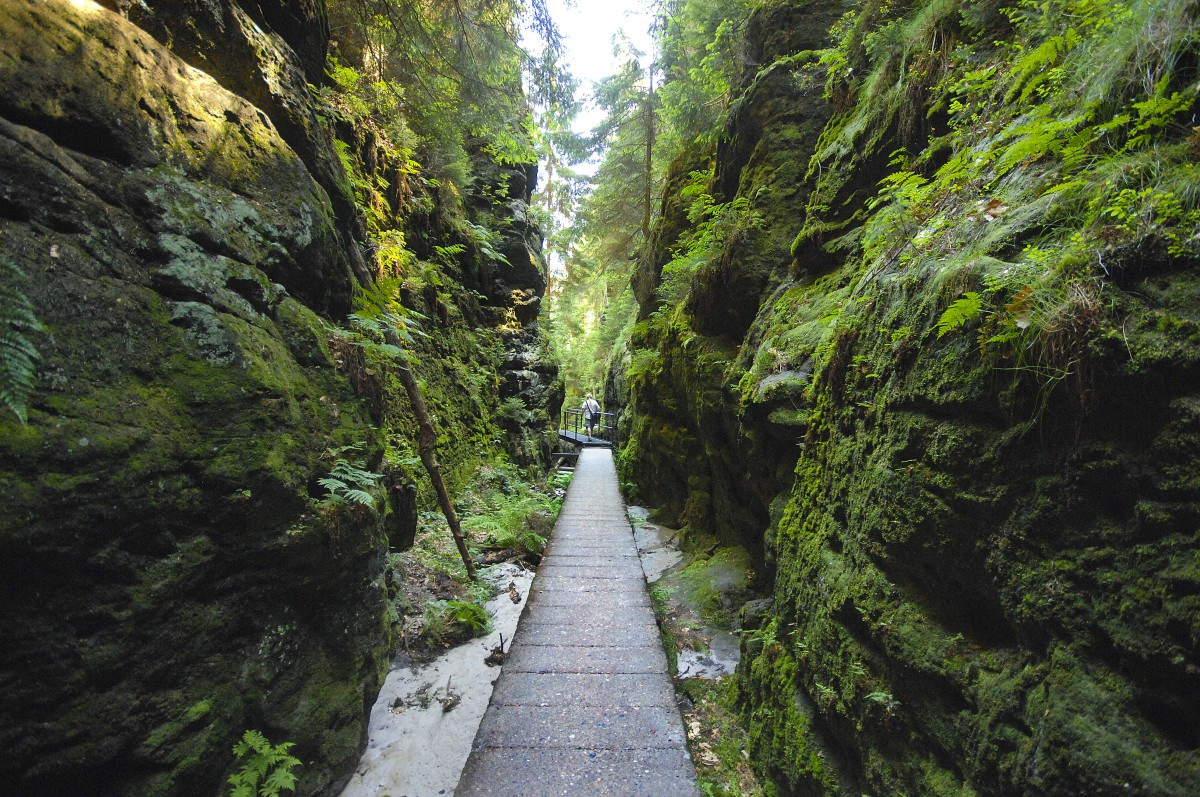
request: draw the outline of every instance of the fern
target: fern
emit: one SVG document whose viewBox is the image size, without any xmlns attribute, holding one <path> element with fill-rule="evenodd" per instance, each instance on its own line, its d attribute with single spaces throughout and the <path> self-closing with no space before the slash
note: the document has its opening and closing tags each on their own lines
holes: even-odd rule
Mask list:
<svg viewBox="0 0 1200 797">
<path fill-rule="evenodd" d="M 1132 108 L 1137 111 L 1138 117 L 1129 134 L 1125 149 L 1132 150 L 1143 147 L 1153 140 L 1153 135 L 1155 131 L 1170 124 L 1173 119 L 1188 107 L 1194 97 L 1194 92 L 1185 93 L 1175 92 L 1169 96 L 1165 95 L 1169 80 L 1169 75 L 1165 75 L 1154 85 L 1154 94 L 1143 101 L 1133 103 Z"/>
<path fill-rule="evenodd" d="M 965 292 L 963 296 L 951 304 L 942 314 L 937 325 L 939 339 L 949 332 L 962 326 L 979 317 L 982 313 L 982 304 L 981 295 L 977 292 Z"/>
<path fill-rule="evenodd" d="M 510 261 L 496 248 L 501 242 L 501 234 L 483 225 L 476 224 L 464 220 L 462 231 L 479 249 L 482 254 L 490 260 L 507 265 L 511 265 Z"/>
<path fill-rule="evenodd" d="M 352 343 L 367 352 L 373 352 L 387 359 L 397 359 L 404 355 L 404 350 L 392 344 L 378 342 L 376 338 L 385 336 L 392 331 L 404 346 L 412 346 L 415 342 L 414 335 L 424 338 L 428 337 L 421 327 L 421 322 L 427 318 L 423 315 L 392 302 L 390 310 L 383 311 L 378 308 L 388 304 L 383 304 L 351 314 L 350 321 L 356 334 L 352 335 L 350 339 Z M 373 300 L 371 294 L 364 290 L 364 302 Z"/>
<path fill-rule="evenodd" d="M 32 302 L 14 286 L 16 282 L 25 278 L 24 273 L 10 259 L 0 259 L 0 400 L 17 418 L 22 425 L 27 424 L 27 404 L 35 383 L 36 373 L 35 363 L 41 356 L 27 335 L 44 331 L 44 327 L 35 316 Z"/>
<path fill-rule="evenodd" d="M 318 483 L 328 491 L 321 503 L 327 506 L 333 506 L 349 503 L 375 508 L 375 499 L 368 490 L 377 485 L 382 478 L 382 474 L 366 470 L 344 458 L 339 456 L 336 460 L 328 476 L 318 479 Z M 339 455 L 349 451 L 356 451 L 361 449 L 360 443 L 337 449 L 335 453 Z"/>
<path fill-rule="evenodd" d="M 273 746 L 260 731 L 247 730 L 240 741 L 234 746 L 233 751 L 242 764 L 241 769 L 227 779 L 231 789 L 228 797 L 278 797 L 284 791 L 295 791 L 297 779 L 292 770 L 302 762 L 287 752 L 294 746 L 290 741 Z"/>
<path fill-rule="evenodd" d="M 481 604 L 468 600 L 449 600 L 444 602 L 445 607 L 457 622 L 470 628 L 474 634 L 478 636 L 488 632 L 492 626 L 492 616 Z"/>
<path fill-rule="evenodd" d="M 549 498 L 532 494 L 505 498 L 499 507 L 493 511 L 469 518 L 462 523 L 464 527 L 485 533 L 490 544 L 503 548 L 518 548 L 536 554 L 541 552 L 547 539 L 531 528 L 539 514 L 543 516 L 553 513 L 554 509 Z"/>
</svg>

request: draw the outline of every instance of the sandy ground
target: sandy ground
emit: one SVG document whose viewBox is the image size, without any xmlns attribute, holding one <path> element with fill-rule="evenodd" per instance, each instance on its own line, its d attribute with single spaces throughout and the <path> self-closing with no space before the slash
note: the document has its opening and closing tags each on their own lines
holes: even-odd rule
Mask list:
<svg viewBox="0 0 1200 797">
<path fill-rule="evenodd" d="M 502 633 L 506 651 L 526 602 L 533 574 L 512 563 L 491 568 L 485 576 L 502 590 L 486 607 L 494 616 L 492 633 L 451 649 L 431 663 L 414 668 L 403 666 L 394 668 L 387 677 L 371 713 L 367 749 L 340 797 L 429 797 L 454 793 L 480 722 L 486 710 L 500 667 L 487 665 L 484 660 L 499 643 Z M 520 603 L 511 602 L 508 586 L 511 581 L 520 597 Z"/>
</svg>

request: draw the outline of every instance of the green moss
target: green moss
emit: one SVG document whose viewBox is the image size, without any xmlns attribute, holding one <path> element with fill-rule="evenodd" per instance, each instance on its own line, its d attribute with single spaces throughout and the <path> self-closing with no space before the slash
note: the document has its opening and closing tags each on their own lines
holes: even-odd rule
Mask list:
<svg viewBox="0 0 1200 797">
<path fill-rule="evenodd" d="M 737 613 L 749 595 L 748 591 L 751 567 L 749 554 L 743 549 L 734 547 L 720 547 L 712 555 L 696 557 L 677 577 L 686 593 L 686 601 L 699 610 L 701 619 L 719 628 L 736 628 Z"/>
<path fill-rule="evenodd" d="M 813 723 L 815 710 L 799 687 L 797 663 L 776 644 L 767 649 L 748 666 L 739 667 L 743 705 L 753 706 L 742 711 L 747 730 L 751 757 L 770 779 L 785 784 L 790 793 L 834 796 L 846 793 L 831 765 L 832 760 Z"/>
</svg>

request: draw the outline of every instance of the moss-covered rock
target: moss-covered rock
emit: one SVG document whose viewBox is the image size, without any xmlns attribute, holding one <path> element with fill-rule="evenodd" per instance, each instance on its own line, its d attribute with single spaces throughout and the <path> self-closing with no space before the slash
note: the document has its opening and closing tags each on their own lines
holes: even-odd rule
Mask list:
<svg viewBox="0 0 1200 797">
<path fill-rule="evenodd" d="M 774 582 L 771 609 L 744 638 L 739 686 L 752 757 L 782 795 L 1184 795 L 1200 790 L 1197 712 L 1197 454 L 1196 232 L 1200 214 L 1189 188 L 1196 153 L 1177 124 L 1196 103 L 1195 72 L 1170 59 L 1195 57 L 1194 16 L 1176 4 L 1022 4 L 1020 13 L 998 14 L 983 2 L 859 3 L 829 34 L 830 16 L 806 3 L 767 3 L 757 10 L 746 47 L 773 53 L 754 64 L 717 156 L 715 188 L 761 206 L 764 228 L 713 253 L 677 307 L 654 305 L 632 337 L 628 373 L 631 437 L 622 472 L 693 529 L 761 542 L 761 568 Z M 1164 83 L 1155 89 L 1138 82 L 1137 29 L 1152 18 L 1160 31 Z M 1145 150 L 1129 126 L 1142 109 L 1174 95 L 1177 104 Z M 821 107 L 795 110 L 780 101 L 789 89 Z M 1068 112 L 1081 94 L 1097 98 L 1078 118 Z M 1122 215 L 1135 206 L 1153 215 L 1131 224 Z M 772 71 L 794 66 L 797 79 L 777 82 Z"/>
<path fill-rule="evenodd" d="M 113 794 L 211 793 L 231 762 L 230 745 L 250 726 L 298 743 L 306 792 L 326 786 L 355 758 L 368 704 L 388 663 L 389 641 L 380 580 L 387 537 L 377 511 L 324 508 L 316 479 L 328 473 L 338 447 L 364 443 L 364 467 L 376 464 L 380 446 L 365 410 L 332 358 L 323 321 L 304 303 L 325 310 L 348 306 L 352 278 L 328 196 L 262 111 L 183 62 L 120 16 L 89 4 L 17 2 L 0 15 L 0 143 L 4 189 L 1 231 L 5 249 L 30 278 L 21 286 L 47 330 L 35 340 L 42 357 L 27 428 L 9 418 L 0 423 L 0 545 L 4 604 L 4 781 L 22 794 L 56 794 L 84 789 Z"/>
<path fill-rule="evenodd" d="M 233 763 L 232 746 L 250 727 L 296 745 L 300 794 L 327 793 L 349 774 L 365 742 L 365 720 L 392 651 L 384 563 L 389 546 L 410 544 L 425 480 L 413 467 L 417 423 L 392 366 L 342 329 L 356 284 L 369 284 L 363 220 L 346 169 L 388 195 L 371 207 L 392 233 L 408 232 L 421 274 L 401 288 L 402 300 L 425 319 L 409 353 L 439 427 L 439 455 L 452 492 L 467 484 L 509 435 L 512 457 L 532 466 L 547 454 L 548 409 L 561 387 L 535 318 L 546 280 L 539 231 L 527 212 L 537 169 L 490 166 L 477 202 L 426 194 L 410 208 L 409 161 L 398 166 L 368 129 L 345 131 L 345 147 L 337 151 L 307 84 L 322 82 L 328 38 L 323 1 L 91 3 L 16 0 L 0 15 L 0 243 L 27 278 L 16 290 L 28 297 L 46 330 L 30 334 L 41 357 L 27 425 L 0 418 L 0 565 L 4 742 L 8 747 L 0 778 L 20 794 L 182 795 L 218 792 Z M 340 490 L 319 481 L 339 467 L 368 479 Z M 485 222 L 502 232 L 501 253 L 470 237 Z M 500 407 L 505 399 L 521 403 L 522 415 L 502 429 Z M 369 490 L 372 507 L 344 500 L 349 488 Z"/>
</svg>

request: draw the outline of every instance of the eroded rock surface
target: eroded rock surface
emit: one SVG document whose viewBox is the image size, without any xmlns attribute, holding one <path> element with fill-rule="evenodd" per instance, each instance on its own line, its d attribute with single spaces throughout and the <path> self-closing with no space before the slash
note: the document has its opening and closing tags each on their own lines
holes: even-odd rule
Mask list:
<svg viewBox="0 0 1200 797">
<path fill-rule="evenodd" d="M 383 566 L 388 546 L 410 544 L 416 515 L 414 478 L 382 464 L 381 415 L 407 423 L 407 401 L 372 387 L 357 349 L 331 338 L 327 322 L 345 320 L 362 262 L 363 226 L 327 131 L 318 124 L 307 82 L 320 82 L 327 43 L 322 1 L 108 3 L 129 18 L 88 0 L 6 0 L 0 7 L 0 243 L 26 277 L 11 288 L 28 297 L 46 330 L 33 336 L 41 357 L 26 428 L 9 418 L 0 427 L 0 634 L 2 781 L 13 794 L 193 795 L 219 792 L 232 764 L 231 746 L 249 727 L 297 745 L 301 794 L 320 793 L 348 775 L 364 742 L 366 715 L 391 656 Z M 477 344 L 458 309 L 443 304 L 418 367 L 452 442 L 442 453 L 452 484 L 466 479 L 499 398 L 497 368 L 477 375 L 446 365 Z M 340 457 L 385 474 L 376 508 L 331 505 L 318 482 Z M 553 368 L 514 356 L 517 368 L 542 375 L 541 396 L 554 389 Z M 529 337 L 513 351 L 537 350 L 538 341 Z M 536 228 L 521 228 L 522 241 L 536 239 Z M 515 279 L 505 290 L 531 288 Z"/>
<path fill-rule="evenodd" d="M 894 247 L 879 244 L 872 209 L 887 206 L 888 157 L 924 152 L 931 160 L 910 165 L 916 180 L 936 178 L 952 141 L 985 158 L 988 139 L 950 136 L 945 100 L 960 73 L 930 77 L 953 60 L 921 61 L 943 34 L 994 59 L 992 41 L 1013 34 L 1011 21 L 984 3 L 845 4 L 854 13 L 828 34 L 841 9 L 810 2 L 765 2 L 747 26 L 753 58 L 717 154 L 713 193 L 745 199 L 764 223 L 729 243 L 702 267 L 683 310 L 653 320 L 654 296 L 641 290 L 642 321 L 633 332 L 637 371 L 610 379 L 627 394 L 632 421 L 623 472 L 671 519 L 753 550 L 771 603 L 748 622 L 738 674 L 752 757 L 782 793 L 798 795 L 1189 795 L 1200 789 L 1200 685 L 1198 395 L 1197 257 L 1194 215 L 1176 231 L 1087 226 L 1056 208 L 1048 177 L 1081 168 L 1094 205 L 1109 187 L 1083 168 L 1039 152 L 1001 179 L 987 175 L 970 205 L 945 188 L 937 212 L 909 217 Z M 1052 301 L 1053 320 L 1023 312 L 1024 297 L 1048 294 L 1050 266 L 1004 293 L 1000 306 L 952 334 L 937 324 L 953 300 L 1010 278 L 1026 247 L 1076 256 L 1056 266 L 1078 281 Z M 1172 127 L 1155 147 L 1154 170 L 1195 169 L 1181 128 Z M 1006 320 L 1020 335 L 1032 322 L 1046 325 L 1041 336 L 1006 350 L 997 330 Z M 666 235 L 634 281 L 651 286 L 670 255 Z M 671 194 L 664 201 L 662 228 L 680 227 L 683 209 Z M 837 46 L 851 58 L 830 80 L 821 61 Z M 1195 106 L 1194 69 L 1171 78 Z M 1120 155 L 1115 145 L 1089 161 L 1117 171 Z M 926 247 L 922 236 L 943 222 L 957 232 Z M 1013 101 L 977 116 L 1021 115 L 1026 107 Z M 865 49 L 846 48 L 853 29 L 868 32 Z M 1161 42 L 1195 57 L 1194 43 Z M 922 44 L 901 53 L 904 30 Z M 1084 86 L 1092 74 L 1069 73 Z"/>
</svg>

